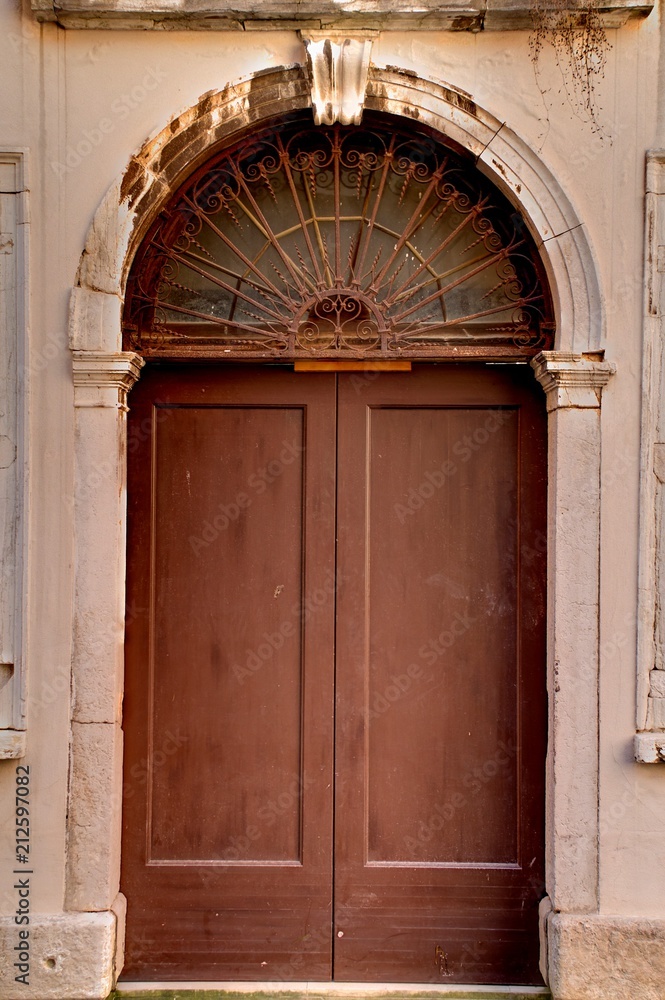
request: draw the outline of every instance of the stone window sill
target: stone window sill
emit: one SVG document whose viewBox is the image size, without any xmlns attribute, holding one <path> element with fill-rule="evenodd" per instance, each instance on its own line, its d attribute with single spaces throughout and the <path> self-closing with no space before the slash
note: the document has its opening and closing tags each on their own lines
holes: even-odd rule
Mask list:
<svg viewBox="0 0 665 1000">
<path fill-rule="evenodd" d="M 0 731 L 0 759 L 17 759 L 25 756 L 27 734 L 25 730 L 9 729 L 4 729 Z"/>
<path fill-rule="evenodd" d="M 393 0 L 388 4 L 383 0 L 264 0 L 259 4 L 252 0 L 96 0 L 30 0 L 38 21 L 54 21 L 66 28 L 143 29 L 246 30 L 300 28 L 322 29 L 345 26 L 356 29 L 465 30 L 469 31 L 531 29 L 532 23 L 530 0 L 430 0 Z M 632 18 L 648 16 L 654 5 L 646 0 L 610 0 L 598 5 L 604 25 L 609 28 L 620 27 Z M 570 0 L 569 9 L 584 18 L 585 6 L 578 0 Z"/>
<path fill-rule="evenodd" d="M 665 731 L 659 732 L 638 732 L 635 737 L 634 746 L 635 760 L 641 763 L 665 763 Z"/>
</svg>

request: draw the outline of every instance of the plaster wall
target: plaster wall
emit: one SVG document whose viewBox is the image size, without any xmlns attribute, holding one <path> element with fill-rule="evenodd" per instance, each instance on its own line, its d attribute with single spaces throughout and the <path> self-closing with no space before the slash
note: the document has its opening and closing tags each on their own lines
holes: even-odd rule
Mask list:
<svg viewBox="0 0 665 1000">
<path fill-rule="evenodd" d="M 197 32 L 65 31 L 52 24 L 36 25 L 26 5 L 0 0 L 0 59 L 3 98 L 0 104 L 0 143 L 5 149 L 26 151 L 31 214 L 30 305 L 26 369 L 29 391 L 28 441 L 30 460 L 28 591 L 26 626 L 29 701 L 27 754 L 32 786 L 32 912 L 52 916 L 62 911 L 65 897 L 66 822 L 70 732 L 73 568 L 76 542 L 74 519 L 74 416 L 71 362 L 67 344 L 67 310 L 83 247 L 96 209 L 134 151 L 179 112 L 196 104 L 201 95 L 265 69 L 304 63 L 305 50 L 295 31 Z M 665 768 L 635 764 L 632 743 L 635 726 L 635 683 L 645 152 L 665 137 L 664 115 L 657 110 L 659 28 L 657 13 L 608 33 L 613 47 L 598 92 L 603 138 L 572 112 L 552 52 L 544 52 L 538 85 L 529 56 L 529 33 L 381 32 L 373 44 L 372 64 L 403 69 L 463 90 L 533 148 L 558 179 L 583 223 L 596 260 L 603 304 L 602 346 L 618 371 L 604 390 L 602 411 L 600 607 L 601 686 L 600 691 L 599 912 L 611 915 L 665 918 L 665 854 L 661 849 L 665 812 Z M 11 916 L 15 910 L 13 797 L 16 761 L 0 761 L 0 915 Z M 570 744 L 556 764 L 563 776 L 578 747 Z M 99 452 L 99 476 L 118 456 Z"/>
</svg>

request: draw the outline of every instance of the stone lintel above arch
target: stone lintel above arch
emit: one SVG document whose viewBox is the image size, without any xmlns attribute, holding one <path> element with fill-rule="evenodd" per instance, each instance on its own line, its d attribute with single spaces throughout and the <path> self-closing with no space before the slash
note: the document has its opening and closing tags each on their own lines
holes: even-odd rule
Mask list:
<svg viewBox="0 0 665 1000">
<path fill-rule="evenodd" d="M 72 29 L 163 30 L 244 30 L 297 28 L 303 24 L 320 29 L 347 27 L 358 29 L 401 30 L 443 30 L 466 31 L 531 29 L 533 6 L 526 0 L 447 0 L 442 4 L 434 0 L 422 0 L 416 5 L 408 0 L 393 0 L 388 5 L 381 0 L 368 0 L 361 4 L 351 0 L 271 0 L 260 4 L 247 0 L 238 0 L 231 6 L 224 0 L 190 0 L 186 4 L 175 0 L 152 0 L 138 5 L 135 0 L 31 0 L 32 9 L 38 21 L 54 21 L 63 27 Z M 605 0 L 599 14 L 606 27 L 619 28 L 630 19 L 647 16 L 654 6 L 648 0 Z M 569 12 L 572 25 L 584 23 L 585 7 L 571 0 L 560 9 Z"/>
</svg>

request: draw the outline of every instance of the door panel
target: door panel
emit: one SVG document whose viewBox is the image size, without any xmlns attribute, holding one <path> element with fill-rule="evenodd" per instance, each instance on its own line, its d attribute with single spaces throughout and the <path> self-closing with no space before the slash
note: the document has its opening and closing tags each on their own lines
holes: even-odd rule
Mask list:
<svg viewBox="0 0 665 1000">
<path fill-rule="evenodd" d="M 514 754 L 502 767 L 493 790 L 494 823 L 486 823 L 487 795 L 467 796 L 466 775 L 484 763 L 489 745 L 514 745 L 516 734 L 516 582 L 514 574 L 516 531 L 516 409 L 422 407 L 370 407 L 368 440 L 369 496 L 367 525 L 369 650 L 367 719 L 368 863 L 423 862 L 517 862 L 516 772 Z M 430 837 L 421 835 L 431 816 L 453 809 L 461 795 L 469 799 L 457 822 L 445 821 Z M 494 440 L 475 452 L 465 444 L 487 426 L 495 427 Z"/>
<path fill-rule="evenodd" d="M 335 979 L 434 982 L 537 983 L 537 904 L 543 893 L 545 707 L 544 696 L 544 583 L 542 551 L 545 486 L 544 422 L 529 372 L 463 368 L 445 372 L 424 366 L 406 378 L 384 375 L 358 393 L 356 382 L 340 377 L 338 423 L 338 503 L 337 709 L 335 907 Z"/>
<path fill-rule="evenodd" d="M 153 445 L 155 517 L 153 535 L 154 578 L 160 582 L 155 594 L 149 635 L 153 653 L 149 692 L 155 733 L 174 732 L 187 724 L 188 738 L 179 752 L 154 767 L 154 744 L 148 823 L 150 838 L 149 861 L 301 861 L 302 650 L 300 630 L 291 622 L 288 607 L 300 598 L 303 530 L 303 408 L 204 406 L 171 407 L 167 419 L 156 425 Z M 267 802 L 292 786 L 295 790 L 264 834 L 260 820 Z M 255 472 L 270 465 L 275 474 L 270 485 Z M 274 532 L 274 510 L 279 510 L 279 532 Z"/>
<path fill-rule="evenodd" d="M 335 382 L 266 370 L 257 378 L 247 370 L 151 371 L 131 397 L 129 485 L 130 517 L 125 723 L 127 763 L 124 793 L 123 881 L 129 896 L 127 978 L 201 979 L 331 978 L 331 939 L 309 935 L 309 925 L 331 922 L 333 689 Z"/>
<path fill-rule="evenodd" d="M 545 714 L 544 649 L 545 426 L 542 402 L 529 370 L 510 366 L 416 366 L 413 372 L 369 376 L 296 373 L 274 367 L 152 367 L 130 396 L 128 610 L 124 722 L 126 737 L 122 887 L 128 897 L 126 979 L 539 983 L 537 909 L 543 886 Z"/>
</svg>

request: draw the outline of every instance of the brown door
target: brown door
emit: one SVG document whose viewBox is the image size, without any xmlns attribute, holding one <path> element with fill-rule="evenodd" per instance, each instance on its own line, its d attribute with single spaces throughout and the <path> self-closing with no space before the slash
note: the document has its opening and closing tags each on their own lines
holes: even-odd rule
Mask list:
<svg viewBox="0 0 665 1000">
<path fill-rule="evenodd" d="M 152 368 L 131 395 L 129 440 L 129 531 L 123 868 L 123 890 L 129 899 L 125 979 L 201 980 L 539 983 L 537 909 L 543 886 L 545 721 L 544 626 L 545 431 L 541 400 L 524 366 L 417 366 L 412 373 L 315 374 L 247 367 Z"/>
</svg>

